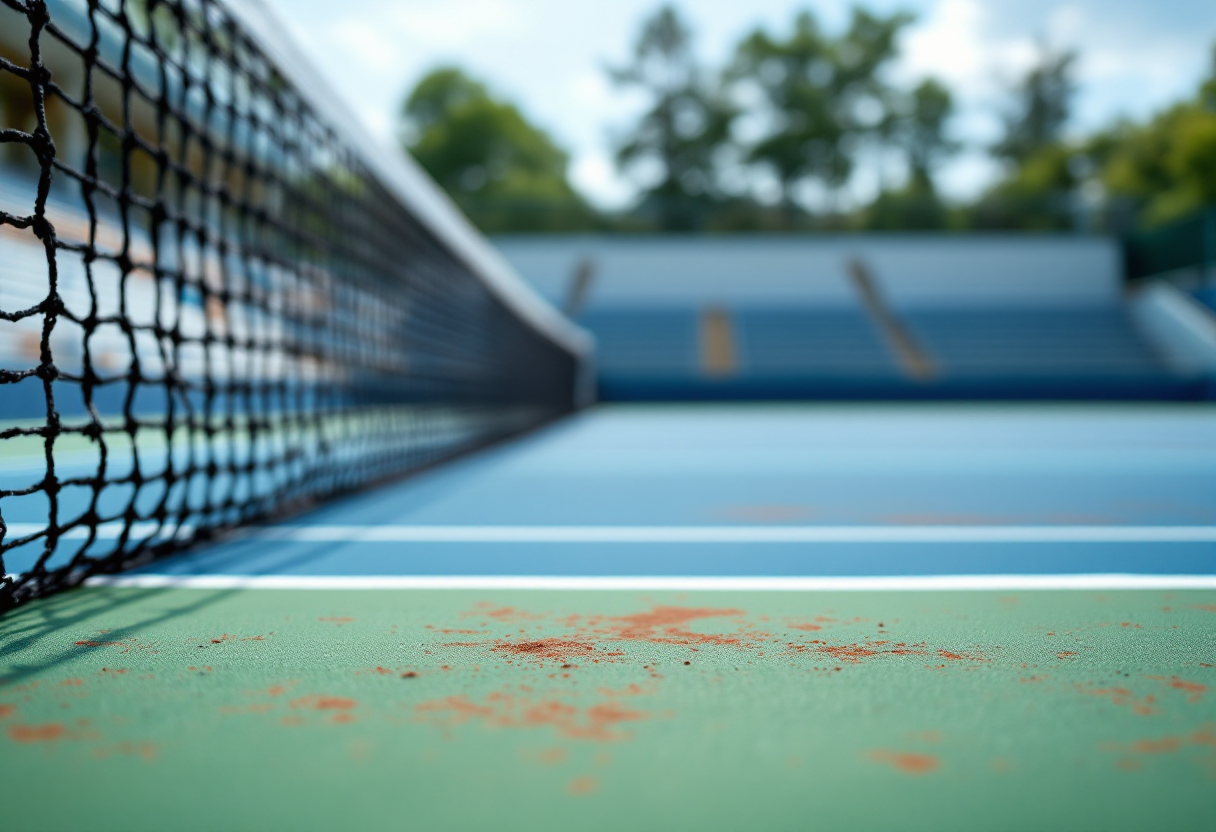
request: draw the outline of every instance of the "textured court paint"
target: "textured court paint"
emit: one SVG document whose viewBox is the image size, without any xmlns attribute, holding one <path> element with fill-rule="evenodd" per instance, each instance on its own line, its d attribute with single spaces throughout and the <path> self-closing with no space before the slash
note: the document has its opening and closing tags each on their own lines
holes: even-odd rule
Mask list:
<svg viewBox="0 0 1216 832">
<path fill-rule="evenodd" d="M 291 520 L 293 525 L 392 527 L 544 526 L 775 527 L 791 526 L 938 527 L 1216 526 L 1216 406 L 820 405 L 775 406 L 598 407 L 509 443 L 372 492 L 332 502 Z M 461 574 L 593 574 L 612 564 L 612 574 L 746 574 L 797 575 L 1033 573 L 1101 571 L 1211 573 L 1216 553 L 1210 544 L 1177 544 L 1169 550 L 1133 551 L 1135 544 L 1089 549 L 1038 543 L 1018 552 L 1012 543 L 964 551 L 962 543 L 917 552 L 861 543 L 824 544 L 812 550 L 717 546 L 707 567 L 674 545 L 658 551 L 630 543 L 614 549 L 506 544 L 495 550 L 451 542 L 438 558 L 431 543 L 404 544 L 388 552 L 354 543 L 321 545 L 236 542 L 197 549 L 171 567 L 185 573 L 225 571 L 234 563 L 253 574 L 285 570 L 298 574 L 444 574 L 451 564 Z M 8 524 L 42 524 L 48 513 L 44 497 L 6 498 L 2 512 Z M 18 465 L 0 458 L 0 489 L 29 489 L 42 475 L 27 459 Z M 41 553 L 38 542 L 6 553 L 5 566 L 16 573 L 30 569 Z M 88 488 L 62 492 L 59 516 L 73 518 L 88 510 Z M 68 541 L 52 562 L 66 565 L 84 541 Z M 129 467 L 130 458 L 119 453 L 108 460 L 116 477 Z M 79 456 L 63 460 L 63 476 L 79 470 Z M 140 464 L 154 468 L 162 464 L 155 451 Z M 158 494 L 148 491 L 147 513 L 152 514 Z M 115 542 L 102 539 L 93 548 L 103 551 Z M 120 488 L 102 500 L 121 499 Z"/>
<path fill-rule="evenodd" d="M 96 588 L 52 598 L 0 619 L 0 770 L 7 830 L 478 829 L 1034 829 L 1207 829 L 1216 812 L 1216 592 L 830 593 L 361 592 L 144 590 Z"/>
</svg>

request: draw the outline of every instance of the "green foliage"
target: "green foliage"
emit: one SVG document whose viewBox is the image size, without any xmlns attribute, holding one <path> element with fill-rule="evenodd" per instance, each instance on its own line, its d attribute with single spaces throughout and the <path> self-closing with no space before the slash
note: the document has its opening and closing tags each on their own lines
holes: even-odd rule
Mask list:
<svg viewBox="0 0 1216 832">
<path fill-rule="evenodd" d="M 718 88 L 706 81 L 693 53 L 691 31 L 672 6 L 664 6 L 643 25 L 629 65 L 608 71 L 619 87 L 641 89 L 650 101 L 638 124 L 617 147 L 616 158 L 619 167 L 625 171 L 649 164 L 660 171 L 656 183 L 646 190 L 639 212 L 652 215 L 660 228 L 668 231 L 689 230 L 701 227 L 706 214 L 721 195 L 718 178 L 720 151 L 728 144 L 736 110 Z"/>
<path fill-rule="evenodd" d="M 1046 148 L 1059 143 L 1071 112 L 1071 102 L 1076 90 L 1073 74 L 1077 54 L 1070 51 L 1054 51 L 1045 45 L 1041 45 L 1037 64 L 1029 71 L 1015 89 L 1014 105 L 1005 117 L 1005 135 L 992 149 L 996 156 L 1017 164 L 1024 163 Z"/>
<path fill-rule="evenodd" d="M 644 94 L 647 104 L 637 121 L 620 135 L 614 148 L 619 169 L 646 175 L 648 182 L 634 208 L 617 215 L 596 214 L 568 184 L 566 153 L 517 109 L 456 68 L 437 69 L 421 81 L 402 108 L 403 135 L 409 150 L 478 225 L 486 231 L 747 231 L 987 229 L 1054 231 L 1081 229 L 1129 230 L 1136 216 L 1145 227 L 1163 223 L 1216 201 L 1216 51 L 1211 76 L 1192 99 L 1169 107 L 1145 123 L 1125 122 L 1081 139 L 1067 137 L 1077 55 L 1041 46 L 1036 64 L 1012 85 L 1001 139 L 988 149 L 1004 166 L 1004 175 L 973 203 L 946 204 L 934 181 L 942 164 L 961 149 L 948 129 L 955 110 L 950 90 L 933 78 L 905 87 L 889 84 L 884 72 L 898 53 L 899 36 L 913 18 L 900 12 L 883 16 L 857 7 L 843 31 L 827 32 L 810 10 L 797 14 L 785 31 L 756 30 L 742 39 L 725 68 L 706 68 L 698 62 L 689 23 L 670 5 L 659 8 L 643 22 L 626 64 L 607 70 L 618 87 Z M 835 200 L 864 162 L 882 165 L 896 155 L 902 160 L 903 182 L 882 185 L 878 197 L 855 211 L 841 211 Z M 759 200 L 755 173 L 769 171 L 781 188 L 772 205 Z M 803 201 L 809 186 L 829 197 L 828 208 L 810 212 Z M 754 128 L 743 141 L 739 125 Z"/>
<path fill-rule="evenodd" d="M 448 192 L 476 225 L 486 232 L 580 230 L 594 226 L 594 215 L 566 180 L 568 157 L 544 131 L 531 124 L 514 105 L 495 99 L 484 85 L 455 68 L 440 68 L 425 76 L 406 100 L 402 110 L 404 142 L 416 160 Z"/>
<path fill-rule="evenodd" d="M 1182 217 L 1216 201 L 1216 53 L 1211 76 L 1192 100 L 1173 105 L 1143 124 L 1123 122 L 1080 141 L 1065 141 L 1060 134 L 1068 116 L 1067 99 L 1073 84 L 1068 76 L 1074 59 L 1070 53 L 1052 54 L 1045 51 L 1041 60 L 1017 88 L 1021 120 L 1007 122 L 1007 136 L 995 150 L 1011 163 L 1006 177 L 987 192 L 969 211 L 970 227 L 1060 230 L 1078 227 L 1083 189 L 1090 188 L 1104 196 L 1107 230 L 1127 231 L 1123 214 L 1139 215 L 1139 224 L 1149 228 Z"/>
<path fill-rule="evenodd" d="M 1157 225 L 1187 214 L 1216 201 L 1216 54 L 1214 54 L 1212 78 L 1207 80 L 1194 100 L 1170 107 L 1143 125 L 1123 124 L 1115 131 L 1102 174 L 1103 183 L 1111 194 L 1131 198 L 1143 205 L 1144 225 Z"/>
<path fill-rule="evenodd" d="M 897 124 L 897 132 L 905 149 L 911 183 L 923 190 L 933 192 L 932 170 L 945 158 L 957 150 L 959 145 L 946 136 L 946 124 L 954 109 L 952 96 L 947 88 L 934 79 L 926 79 L 919 84 L 908 97 L 908 103 Z"/>
<path fill-rule="evenodd" d="M 870 230 L 897 231 L 902 230 L 941 230 L 947 227 L 949 220 L 948 210 L 928 180 L 914 176 L 903 188 L 883 192 L 860 213 L 859 221 L 860 227 Z"/>
<path fill-rule="evenodd" d="M 1071 229 L 1077 225 L 1080 200 L 1078 189 L 1083 182 L 1079 172 L 1091 164 L 1084 149 L 1065 141 L 1063 133 L 1071 114 L 1071 101 L 1076 87 L 1073 77 L 1076 55 L 1070 51 L 1055 51 L 1042 44 L 1036 64 L 1012 88 L 1012 104 L 1005 116 L 1004 137 L 992 147 L 993 155 L 1007 164 L 1006 175 L 964 212 L 964 228 L 1048 231 Z"/>
<path fill-rule="evenodd" d="M 896 54 L 896 40 L 900 30 L 912 20 L 907 14 L 896 14 L 884 18 L 855 7 L 848 30 L 835 38 L 823 32 L 810 10 L 796 15 L 790 35 L 780 38 L 758 29 L 740 44 L 731 72 L 733 79 L 754 82 L 762 92 L 776 127 L 749 149 L 748 161 L 769 166 L 780 182 L 785 205 L 794 210 L 796 188 L 808 181 L 817 181 L 832 193 L 847 183 L 853 171 L 855 149 L 863 139 L 887 131 L 888 119 L 865 119 L 866 103 L 883 113 L 888 91 L 880 77 L 880 71 Z"/>
</svg>

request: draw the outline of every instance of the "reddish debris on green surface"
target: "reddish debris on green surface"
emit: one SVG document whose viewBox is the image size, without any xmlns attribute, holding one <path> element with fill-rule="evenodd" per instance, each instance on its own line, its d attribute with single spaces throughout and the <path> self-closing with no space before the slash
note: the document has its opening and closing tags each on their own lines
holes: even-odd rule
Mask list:
<svg viewBox="0 0 1216 832">
<path fill-rule="evenodd" d="M 688 608 L 671 606 L 656 606 L 649 611 L 626 616 L 614 617 L 608 620 L 616 623 L 608 628 L 606 632 L 622 640 L 638 640 L 665 643 L 677 643 L 700 642 L 716 644 L 739 644 L 739 638 L 692 632 L 686 626 L 694 621 L 710 618 L 744 616 L 744 611 L 737 609 Z"/>
<path fill-rule="evenodd" d="M 577 796 L 583 796 L 592 793 L 598 789 L 598 782 L 596 778 L 591 776 L 582 776 L 574 779 L 567 785 L 567 791 L 571 794 Z"/>
<path fill-rule="evenodd" d="M 1138 697 L 1132 690 L 1123 687 L 1101 688 L 1088 688 L 1078 684 L 1077 689 L 1082 693 L 1092 696 L 1109 698 L 1116 705 L 1123 707 L 1129 707 L 1135 714 L 1145 716 L 1156 713 L 1155 703 L 1157 698 L 1153 696 Z"/>
<path fill-rule="evenodd" d="M 309 695 L 292 700 L 289 704 L 291 708 L 323 710 L 346 710 L 355 708 L 358 704 L 355 700 L 344 697 L 316 695 Z"/>
<path fill-rule="evenodd" d="M 1114 764 L 1121 769 L 1129 771 L 1136 771 L 1142 766 L 1135 756 L 1155 756 L 1175 753 L 1189 749 L 1198 749 L 1216 748 L 1216 724 L 1208 723 L 1196 730 L 1184 735 L 1170 735 L 1137 740 L 1131 743 L 1108 743 L 1101 747 L 1103 751 L 1125 755 Z M 1201 765 L 1212 770 L 1213 775 L 1216 776 L 1216 757 L 1206 751 L 1197 760 Z"/>
<path fill-rule="evenodd" d="M 1157 675 L 1150 675 L 1145 678 L 1163 681 L 1171 688 L 1188 694 L 1187 701 L 1192 704 L 1197 704 L 1202 700 L 1203 694 L 1209 689 L 1206 685 L 1196 682 L 1184 680 L 1177 676 L 1168 677 Z"/>
<path fill-rule="evenodd" d="M 26 725 L 20 724 L 10 725 L 7 730 L 8 737 L 17 743 L 51 742 L 65 738 L 67 734 L 66 726 L 58 722 L 33 725 Z"/>
<path fill-rule="evenodd" d="M 604 742 L 628 739 L 632 735 L 616 727 L 621 723 L 639 721 L 649 718 L 649 712 L 624 708 L 615 702 L 609 701 L 582 708 L 557 698 L 535 699 L 503 692 L 493 692 L 480 704 L 463 695 L 450 696 L 421 703 L 414 708 L 421 718 L 438 727 L 447 727 L 477 720 L 498 728 L 551 728 L 567 739 Z"/>
<path fill-rule="evenodd" d="M 594 653 L 596 649 L 594 644 L 570 639 L 552 638 L 546 638 L 537 640 L 519 641 L 500 640 L 492 650 L 496 652 L 519 656 L 541 659 L 567 660 L 586 656 Z"/>
<path fill-rule="evenodd" d="M 892 766 L 900 772 L 912 775 L 922 775 L 934 771 L 940 767 L 940 761 L 935 755 L 879 749 L 871 751 L 866 755 L 868 759 Z"/>
</svg>

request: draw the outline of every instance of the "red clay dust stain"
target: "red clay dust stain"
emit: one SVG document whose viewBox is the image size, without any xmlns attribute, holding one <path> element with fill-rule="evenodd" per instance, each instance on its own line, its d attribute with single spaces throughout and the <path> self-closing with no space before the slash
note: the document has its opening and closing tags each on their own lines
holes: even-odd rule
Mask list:
<svg viewBox="0 0 1216 832">
<path fill-rule="evenodd" d="M 1146 716 L 1156 713 L 1154 705 L 1157 699 L 1153 696 L 1137 697 L 1131 690 L 1124 688 L 1086 688 L 1078 685 L 1078 690 L 1085 695 L 1108 698 L 1117 706 L 1128 707 L 1136 714 Z"/>
<path fill-rule="evenodd" d="M 574 779 L 567 785 L 567 791 L 574 796 L 584 796 L 592 793 L 596 791 L 598 787 L 598 783 L 595 777 L 587 776 L 583 776 Z"/>
<path fill-rule="evenodd" d="M 1128 770 L 1137 770 L 1141 763 L 1126 755 L 1156 755 L 1173 754 L 1188 748 L 1216 748 L 1216 724 L 1209 723 L 1186 735 L 1169 735 L 1161 737 L 1141 739 L 1129 744 L 1113 743 L 1103 746 L 1103 750 L 1124 755 L 1122 759 L 1116 762 L 1116 766 Z M 1207 758 L 1209 766 L 1211 758 L 1209 754 Z"/>
<path fill-rule="evenodd" d="M 857 664 L 874 657 L 885 655 L 903 656 L 908 655 L 928 655 L 934 652 L 926 649 L 924 644 L 909 645 L 903 642 L 892 642 L 887 639 L 860 643 L 840 645 L 829 645 L 821 641 L 812 641 L 814 651 L 831 657 L 839 662 Z M 984 661 L 964 655 L 942 650 L 936 652 L 944 658 L 956 660 L 965 660 Z M 787 645 L 796 652 L 803 652 L 809 648 L 799 645 Z"/>
<path fill-rule="evenodd" d="M 631 615 L 614 617 L 608 620 L 616 622 L 608 631 L 617 639 L 683 644 L 697 642 L 726 645 L 740 643 L 737 637 L 696 633 L 686 628 L 691 622 L 710 618 L 743 616 L 745 611 L 737 609 L 691 608 L 671 606 L 656 606 L 650 611 Z"/>
<path fill-rule="evenodd" d="M 1158 739 L 1146 739 L 1137 741 L 1133 744 L 1133 748 L 1137 753 L 1146 754 L 1154 754 L 1174 752 L 1180 749 L 1184 743 L 1178 737 L 1165 737 Z"/>
<path fill-rule="evenodd" d="M 488 695 L 482 705 L 464 696 L 452 696 L 421 703 L 415 709 L 422 719 L 438 727 L 445 727 L 476 721 L 499 728 L 552 728 L 560 735 L 569 739 L 606 742 L 628 739 L 631 735 L 617 727 L 622 723 L 639 721 L 649 718 L 647 712 L 625 708 L 614 702 L 600 703 L 584 709 L 557 699 L 538 700 L 497 692 Z"/>
<path fill-rule="evenodd" d="M 515 642 L 503 640 L 492 649 L 496 652 L 536 659 L 565 660 L 587 656 L 595 652 L 595 644 L 570 639 L 552 638 L 536 640 Z"/>
<path fill-rule="evenodd" d="M 1196 682 L 1188 681 L 1176 676 L 1167 677 L 1163 676 L 1148 676 L 1147 678 L 1166 682 L 1169 687 L 1187 694 L 1187 701 L 1192 704 L 1196 704 L 1200 702 L 1204 693 L 1209 689 L 1206 685 Z"/>
<path fill-rule="evenodd" d="M 529 756 L 536 762 L 546 765 L 554 765 L 562 763 L 566 761 L 568 754 L 565 748 L 557 747 L 538 750 Z"/>
<path fill-rule="evenodd" d="M 39 725 L 10 725 L 7 732 L 12 741 L 23 743 L 52 742 L 64 738 L 66 734 L 66 727 L 61 723 L 47 723 Z"/>
<path fill-rule="evenodd" d="M 289 690 L 297 685 L 299 681 L 291 681 L 285 684 L 276 684 L 272 686 L 264 691 L 257 691 L 249 692 L 249 695 L 265 695 L 273 697 L 281 696 Z"/>
<path fill-rule="evenodd" d="M 910 752 L 900 752 L 880 749 L 869 752 L 866 756 L 873 761 L 889 765 L 903 773 L 917 776 L 926 774 L 936 770 L 940 767 L 940 762 L 937 756 Z"/>
<path fill-rule="evenodd" d="M 694 650 L 703 645 L 752 647 L 772 638 L 771 634 L 755 630 L 748 625 L 741 626 L 736 632 L 726 634 L 696 632 L 689 628 L 692 622 L 713 618 L 743 616 L 745 612 L 737 609 L 693 608 L 673 606 L 657 606 L 648 611 L 624 616 L 591 616 L 569 615 L 555 619 L 557 626 L 573 631 L 567 635 L 536 639 L 528 638 L 525 630 L 519 629 L 519 636 L 506 636 L 492 640 L 448 643 L 446 647 L 489 648 L 494 652 L 525 660 L 569 662 L 587 660 L 595 663 L 617 661 L 626 654 L 618 650 L 602 650 L 601 642 L 639 641 L 690 647 Z M 479 605 L 476 611 L 462 615 L 477 615 L 511 622 L 540 619 L 545 617 L 511 608 Z"/>
<path fill-rule="evenodd" d="M 316 695 L 311 695 L 292 700 L 289 704 L 291 708 L 321 710 L 348 710 L 357 707 L 358 703 L 351 698 Z"/>
</svg>

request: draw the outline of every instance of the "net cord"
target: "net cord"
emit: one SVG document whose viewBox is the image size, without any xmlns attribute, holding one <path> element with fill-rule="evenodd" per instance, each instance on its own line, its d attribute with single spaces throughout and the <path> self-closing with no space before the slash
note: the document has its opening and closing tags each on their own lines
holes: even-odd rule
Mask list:
<svg viewBox="0 0 1216 832">
<path fill-rule="evenodd" d="M 300 93 L 362 156 L 362 160 L 379 178 L 384 185 L 442 240 L 454 250 L 493 293 L 540 333 L 578 357 L 585 366 L 580 374 L 581 406 L 589 403 L 586 397 L 594 390 L 585 380 L 593 378 L 594 342 L 590 334 L 570 321 L 522 279 L 496 249 L 476 230 L 450 199 L 408 154 L 378 141 L 320 73 L 287 35 L 288 27 L 263 0 L 222 0 L 224 6 L 287 76 L 297 80 Z"/>
</svg>

